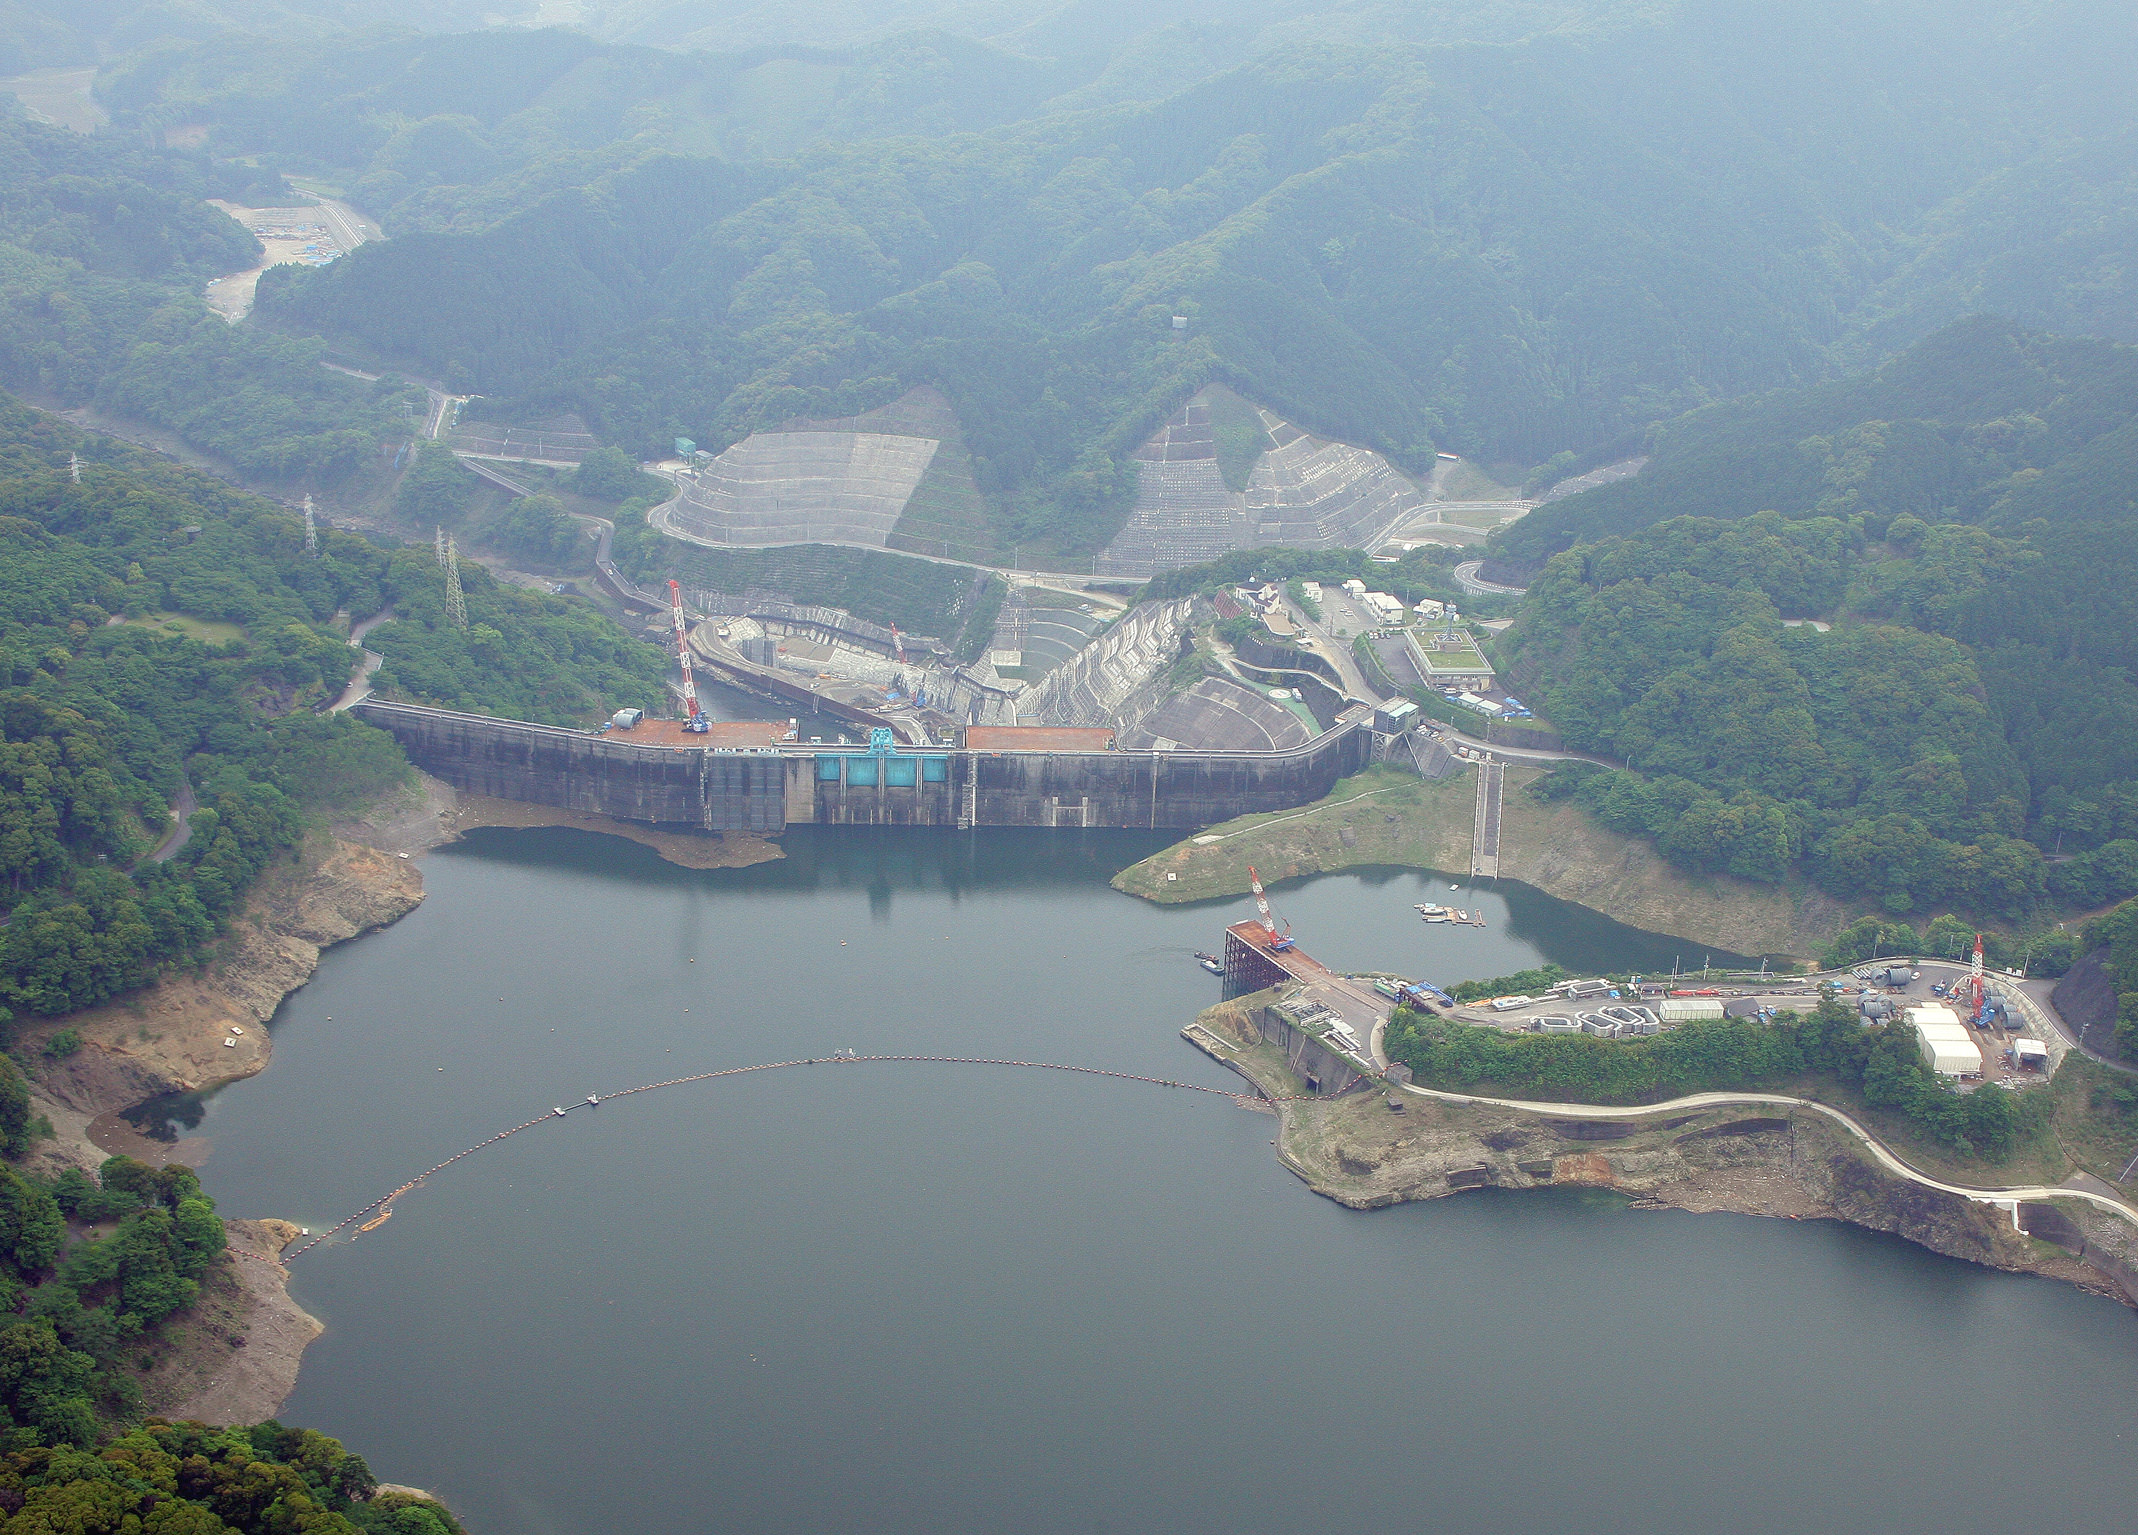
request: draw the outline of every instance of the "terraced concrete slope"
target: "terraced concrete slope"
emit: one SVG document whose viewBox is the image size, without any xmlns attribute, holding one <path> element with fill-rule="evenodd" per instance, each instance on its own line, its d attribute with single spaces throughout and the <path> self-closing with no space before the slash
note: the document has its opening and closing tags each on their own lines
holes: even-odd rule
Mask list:
<svg viewBox="0 0 2138 1535">
<path fill-rule="evenodd" d="M 1315 438 L 1264 410 L 1264 425 L 1277 445 L 1256 464 L 1245 496 L 1247 515 L 1254 521 L 1258 546 L 1310 548 L 1363 547 L 1425 505 L 1424 493 L 1379 455 L 1363 448 Z"/>
<path fill-rule="evenodd" d="M 1052 671 L 1017 703 L 1022 723 L 1095 726 L 1111 724 L 1133 694 L 1173 662 L 1186 632 L 1192 602 L 1185 599 L 1169 603 L 1145 603 L 1131 610 L 1116 625 Z"/>
<path fill-rule="evenodd" d="M 1146 577 L 1161 570 L 1205 561 L 1234 550 L 1261 547 L 1363 547 L 1424 507 L 1427 499 L 1412 482 L 1372 451 L 1314 437 L 1265 409 L 1256 411 L 1273 445 L 1256 460 L 1243 492 L 1229 489 L 1221 472 L 1212 420 L 1212 388 L 1199 393 L 1134 455 L 1139 467 L 1138 500 L 1127 524 L 1098 558 L 1099 574 Z"/>
<path fill-rule="evenodd" d="M 829 543 L 980 559 L 993 547 L 954 414 L 936 391 L 919 387 L 887 405 L 854 417 L 789 421 L 777 430 L 757 433 L 721 453 L 696 480 L 685 480 L 676 497 L 649 515 L 658 530 L 687 541 L 718 547 Z"/>
<path fill-rule="evenodd" d="M 1073 658 L 1103 626 L 1105 620 L 1092 611 L 1033 603 L 1027 589 L 1017 587 L 1003 601 L 989 648 L 996 665 L 1018 667 L 1027 681 L 1035 680 Z"/>
<path fill-rule="evenodd" d="M 1294 711 L 1229 678 L 1206 676 L 1182 693 L 1164 703 L 1119 737 L 1123 749 L 1278 750 L 1305 744 L 1317 732 Z"/>
</svg>

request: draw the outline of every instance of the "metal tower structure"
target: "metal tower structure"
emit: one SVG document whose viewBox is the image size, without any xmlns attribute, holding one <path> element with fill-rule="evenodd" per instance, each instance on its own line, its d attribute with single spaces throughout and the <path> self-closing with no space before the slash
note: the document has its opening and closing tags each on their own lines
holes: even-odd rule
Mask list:
<svg viewBox="0 0 2138 1535">
<path fill-rule="evenodd" d="M 302 507 L 305 532 L 305 549 L 308 556 L 316 558 L 319 553 L 314 503 L 311 494 L 306 493 Z"/>
<path fill-rule="evenodd" d="M 81 483 L 81 468 L 78 453 L 70 452 L 70 476 L 72 483 L 77 484 Z"/>
<path fill-rule="evenodd" d="M 687 710 L 684 729 L 692 734 L 709 732 L 710 721 L 701 711 L 695 689 L 692 660 L 679 582 L 671 577 L 668 583 L 671 593 L 672 624 L 681 670 L 683 694 Z"/>
<path fill-rule="evenodd" d="M 446 536 L 443 532 L 442 527 L 434 525 L 434 538 L 436 559 L 439 566 L 442 570 L 446 564 Z"/>
<path fill-rule="evenodd" d="M 458 566 L 456 541 L 448 535 L 444 541 L 445 587 L 448 615 L 454 626 L 464 631 L 468 628 L 466 606 Z"/>
<path fill-rule="evenodd" d="M 1280 929 L 1256 870 L 1250 865 L 1251 888 L 1258 914 L 1269 937 L 1269 948 L 1274 952 L 1283 952 L 1293 947 L 1293 941 L 1290 935 L 1290 925 L 1287 921 Z"/>
<path fill-rule="evenodd" d="M 1978 932 L 1975 936 L 1969 976 L 1967 983 L 1973 1007 L 1973 1018 L 1979 1022 L 1987 1013 L 1987 1001 L 1984 960 L 1984 945 L 1982 935 Z"/>
</svg>

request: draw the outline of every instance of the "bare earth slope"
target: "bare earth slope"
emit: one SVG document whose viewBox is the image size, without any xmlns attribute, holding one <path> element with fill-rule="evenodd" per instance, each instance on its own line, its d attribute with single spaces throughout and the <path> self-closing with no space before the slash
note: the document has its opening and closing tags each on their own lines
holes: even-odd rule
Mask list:
<svg viewBox="0 0 2138 1535">
<path fill-rule="evenodd" d="M 138 1135 L 120 1112 L 160 1093 L 201 1089 L 254 1074 L 266 1067 L 270 1047 L 264 1024 L 288 994 L 310 979 L 322 948 L 397 919 L 422 900 L 422 880 L 412 860 L 322 836 L 306 846 L 300 863 L 275 867 L 260 878 L 229 935 L 226 952 L 199 973 L 174 975 L 108 1005 L 23 1028 L 24 1056 L 30 1059 L 64 1025 L 80 1032 L 83 1046 L 65 1059 L 46 1062 L 32 1088 L 34 1110 L 50 1118 L 56 1137 L 36 1144 L 30 1164 L 51 1173 L 69 1164 L 93 1171 L 106 1156 L 120 1152 L 154 1162 L 195 1160 L 206 1150 L 202 1142 L 159 1143 Z M 282 1221 L 226 1219 L 231 1249 L 211 1268 L 196 1304 L 172 1320 L 140 1381 L 149 1411 L 219 1423 L 253 1423 L 275 1415 L 294 1386 L 303 1349 L 322 1329 L 287 1294 L 287 1273 L 273 1258 L 297 1231 Z"/>
<path fill-rule="evenodd" d="M 1499 850 L 1500 874 L 1553 896 L 1596 909 L 1630 926 L 1744 954 L 1808 955 L 1849 920 L 1849 909 L 1809 889 L 1765 886 L 1727 877 L 1695 878 L 1667 863 L 1644 841 L 1606 830 L 1571 804 L 1542 805 L 1520 791 L 1543 770 L 1511 766 L 1506 769 Z M 1122 871 L 1112 883 L 1125 892 L 1169 904 L 1245 893 L 1252 863 L 1268 881 L 1375 865 L 1459 871 L 1470 868 L 1476 789 L 1474 772 L 1432 781 L 1383 767 L 1341 782 L 1328 798 L 1298 811 L 1243 818 L 1211 828 Z"/>
</svg>

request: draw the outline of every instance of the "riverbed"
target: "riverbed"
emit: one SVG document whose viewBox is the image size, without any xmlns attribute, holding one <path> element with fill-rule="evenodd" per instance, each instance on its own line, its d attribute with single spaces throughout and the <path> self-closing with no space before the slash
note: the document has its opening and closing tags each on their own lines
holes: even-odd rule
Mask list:
<svg viewBox="0 0 2138 1535">
<path fill-rule="evenodd" d="M 1272 1160 L 1273 1120 L 1211 1096 L 1058 1073 L 919 1064 L 809 1067 L 656 1091 L 541 1125 L 455 1166 L 364 1238 L 299 1259 L 293 1292 L 328 1325 L 281 1417 L 347 1438 L 385 1479 L 434 1488 L 481 1531 L 1288 1531 L 1355 1525 L 1458 1530 L 1986 1530 L 2037 1517 L 2047 1487 L 2066 1522 L 2121 1526 L 2138 1330 L 2123 1307 L 2050 1282 L 1993 1273 L 1850 1227 L 1632 1211 L 1605 1194 L 1485 1193 L 1361 1214 L 1316 1198 Z M 1110 890 L 1110 875 L 1160 842 L 1142 834 L 794 830 L 784 860 L 741 870 L 684 871 L 624 841 L 569 830 L 483 831 L 426 859 L 427 901 L 400 924 L 333 950 L 276 1019 L 274 1065 L 205 1104 L 206 1184 L 224 1210 L 328 1225 L 437 1161 L 553 1105 L 701 1070 L 855 1050 L 1059 1061 L 1232 1088 L 1237 1081 L 1176 1036 L 1218 986 L 1191 962 L 1245 906 L 1158 908 Z M 1304 948 L 1331 963 L 1455 980 L 1539 963 L 1659 967 L 1698 955 L 1525 891 L 1450 891 L 1447 876 L 1367 870 L 1275 891 Z M 1411 908 L 1426 900 L 1484 910 L 1485 930 L 1425 926 Z"/>
</svg>

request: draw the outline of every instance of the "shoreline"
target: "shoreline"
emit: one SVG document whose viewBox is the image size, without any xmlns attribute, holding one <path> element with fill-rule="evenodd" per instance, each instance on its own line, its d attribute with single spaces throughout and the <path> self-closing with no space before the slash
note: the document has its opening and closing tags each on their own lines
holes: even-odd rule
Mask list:
<svg viewBox="0 0 2138 1535">
<path fill-rule="evenodd" d="M 741 868 L 785 858 L 784 848 L 771 839 L 745 834 L 670 830 L 586 812 L 463 793 L 420 771 L 412 787 L 368 810 L 363 817 L 335 824 L 332 829 L 336 837 L 395 855 L 414 855 L 457 841 L 468 831 L 484 828 L 529 829 L 561 827 L 621 838 L 651 849 L 666 862 L 689 869 Z"/>
<path fill-rule="evenodd" d="M 1964 1190 L 1910 1168 L 1864 1129 L 1832 1107 L 1769 1093 L 1712 1094 L 1642 1107 L 1528 1103 L 1409 1086 L 1362 1088 L 1331 1097 L 1308 1096 L 1280 1049 L 1263 1041 L 1250 1016 L 1255 996 L 1207 1008 L 1183 1033 L 1198 1049 L 1238 1073 L 1268 1098 L 1279 1120 L 1278 1162 L 1314 1192 L 1351 1209 L 1371 1209 L 1485 1188 L 1595 1187 L 1620 1192 L 1634 1207 L 1842 1221 L 1905 1238 L 1934 1252 L 2003 1270 L 2052 1278 L 2138 1309 L 2138 1230 L 2125 1204 L 2074 1186 Z"/>
<path fill-rule="evenodd" d="M 155 1164 L 205 1162 L 213 1148 L 199 1136 L 162 1143 L 126 1122 L 125 1112 L 163 1094 L 207 1092 L 264 1071 L 272 1054 L 267 1025 L 285 998 L 311 980 L 323 949 L 384 926 L 413 910 L 423 898 L 421 874 L 410 860 L 333 837 L 314 836 L 296 864 L 276 865 L 256 881 L 213 959 L 196 971 L 176 971 L 107 1003 L 57 1018 L 28 1021 L 19 1030 L 26 1057 L 42 1062 L 30 1084 L 32 1110 L 50 1120 L 55 1135 L 35 1141 L 23 1165 L 50 1174 L 74 1166 L 92 1174 L 109 1155 L 124 1154 Z M 172 1417 L 252 1424 L 275 1416 L 294 1389 L 304 1349 L 324 1328 L 288 1294 L 289 1275 L 276 1256 L 299 1232 L 286 1221 L 223 1215 L 230 1246 L 208 1275 L 196 1302 L 172 1322 L 140 1383 L 151 1411 Z M 82 1037 L 79 1049 L 56 1061 L 38 1054 L 45 1039 L 70 1027 Z"/>
<path fill-rule="evenodd" d="M 410 787 L 307 842 L 299 861 L 263 872 L 231 923 L 218 956 L 197 970 L 175 972 L 103 1004 L 58 1017 L 25 1020 L 17 1029 L 27 1057 L 40 1063 L 29 1085 L 33 1112 L 50 1120 L 54 1136 L 34 1142 L 23 1165 L 51 1175 L 71 1166 L 92 1174 L 109 1155 L 198 1167 L 212 1156 L 212 1142 L 201 1135 L 162 1141 L 137 1129 L 125 1116 L 144 1103 L 173 1094 L 206 1094 L 258 1074 L 272 1062 L 270 1022 L 286 999 L 311 981 L 324 949 L 397 922 L 425 898 L 418 856 L 480 827 L 568 827 L 637 842 L 670 863 L 693 869 L 744 867 L 786 856 L 769 839 L 676 833 L 566 810 L 460 794 L 420 773 Z M 279 1254 L 300 1232 L 284 1220 L 225 1216 L 231 1250 L 211 1273 L 200 1302 L 172 1328 L 172 1346 L 141 1379 L 151 1409 L 168 1417 L 251 1424 L 276 1416 L 295 1387 L 304 1349 L 325 1327 L 292 1299 Z M 41 1055 L 43 1042 L 70 1027 L 82 1037 L 81 1048 L 59 1060 Z"/>
<path fill-rule="evenodd" d="M 1807 959 L 1853 917 L 1853 909 L 1809 887 L 1763 886 L 1728 876 L 1693 877 L 1669 864 L 1646 842 L 1599 827 L 1571 802 L 1544 805 L 1523 791 L 1543 770 L 1516 764 L 1506 768 L 1495 876 L 1470 876 L 1481 882 L 1508 881 L 1585 908 L 1634 929 L 1734 953 Z M 1288 879 L 1372 867 L 1442 872 L 1455 879 L 1472 866 L 1478 788 L 1472 772 L 1430 781 L 1396 768 L 1371 768 L 1342 782 L 1323 800 L 1292 811 L 1237 819 L 1206 828 L 1119 872 L 1113 888 L 1161 905 L 1244 896 L 1252 863 L 1270 885 Z"/>
</svg>

